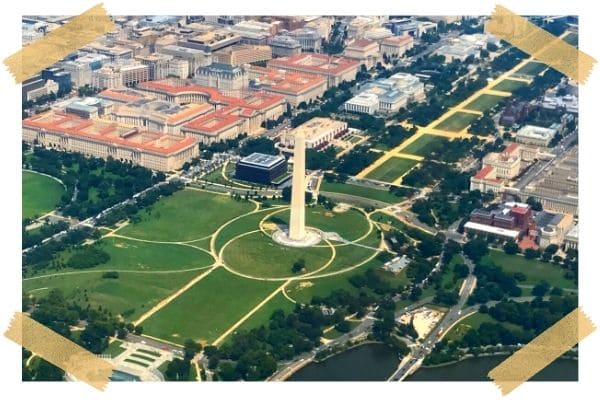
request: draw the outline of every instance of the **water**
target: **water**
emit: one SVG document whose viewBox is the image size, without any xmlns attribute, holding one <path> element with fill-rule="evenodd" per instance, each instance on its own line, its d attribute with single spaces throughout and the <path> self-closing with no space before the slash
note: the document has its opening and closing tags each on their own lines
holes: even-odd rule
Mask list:
<svg viewBox="0 0 600 400">
<path fill-rule="evenodd" d="M 405 380 L 410 381 L 488 381 L 487 374 L 488 372 L 508 357 L 506 356 L 488 356 L 484 357 L 471 358 L 452 364 L 440 367 L 426 368 L 420 368 L 412 375 Z M 558 359 L 534 376 L 531 380 L 536 381 L 577 381 L 578 377 L 578 361 L 569 359 Z"/>
<path fill-rule="evenodd" d="M 319 363 L 310 363 L 290 377 L 288 381 L 385 381 L 397 368 L 399 361 L 394 351 L 382 344 L 366 344 L 343 352 Z M 471 358 L 449 365 L 431 368 L 419 368 L 416 373 L 405 379 L 409 381 L 488 381 L 487 373 L 508 356 L 485 356 L 487 357 Z M 578 360 L 558 359 L 536 375 L 532 380 L 543 381 L 578 381 Z"/>
<path fill-rule="evenodd" d="M 113 372 L 110 378 L 110 381 L 116 382 L 127 381 L 140 381 L 140 379 L 138 376 L 124 372 L 124 371 L 117 370 L 113 370 Z"/>
<path fill-rule="evenodd" d="M 291 381 L 375 381 L 386 380 L 395 370 L 399 362 L 399 360 L 394 351 L 382 344 L 365 344 L 340 353 L 319 363 L 312 362 L 291 376 L 288 380 Z"/>
</svg>

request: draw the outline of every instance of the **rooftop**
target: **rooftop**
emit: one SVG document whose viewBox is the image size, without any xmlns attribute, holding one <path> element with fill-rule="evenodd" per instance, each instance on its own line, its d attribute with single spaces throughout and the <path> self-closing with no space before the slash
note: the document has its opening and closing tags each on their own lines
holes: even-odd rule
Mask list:
<svg viewBox="0 0 600 400">
<path fill-rule="evenodd" d="M 268 61 L 268 66 L 295 68 L 310 72 L 319 73 L 335 74 L 340 73 L 352 68 L 357 68 L 361 62 L 344 57 L 338 57 L 321 54 L 316 54 L 302 53 L 296 55 L 278 58 Z"/>
<path fill-rule="evenodd" d="M 282 160 L 285 161 L 285 157 L 278 155 L 272 155 L 260 153 L 253 153 L 241 159 L 240 162 L 251 165 L 260 167 L 264 167 L 269 168 L 281 162 Z"/>
<path fill-rule="evenodd" d="M 99 120 L 85 119 L 76 115 L 55 111 L 51 111 L 36 115 L 22 121 L 22 126 L 57 132 L 65 135 L 85 138 L 121 146 L 167 155 L 196 144 L 195 138 L 178 136 L 146 131 L 141 131 L 137 128 L 133 128 L 114 123 L 107 122 Z"/>
<path fill-rule="evenodd" d="M 469 221 L 464 226 L 465 229 L 471 229 L 475 230 L 507 237 L 513 239 L 517 239 L 519 235 L 519 231 L 511 230 L 493 226 L 486 225 Z"/>
</svg>

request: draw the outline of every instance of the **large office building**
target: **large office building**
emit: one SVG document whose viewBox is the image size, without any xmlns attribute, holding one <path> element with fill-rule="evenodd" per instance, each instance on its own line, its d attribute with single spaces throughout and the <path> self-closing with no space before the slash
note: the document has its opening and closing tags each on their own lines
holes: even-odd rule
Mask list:
<svg viewBox="0 0 600 400">
<path fill-rule="evenodd" d="M 281 34 L 275 36 L 269 40 L 269 44 L 271 48 L 273 57 L 282 57 L 293 56 L 302 53 L 302 46 L 298 40 L 289 35 L 285 35 Z"/>
<path fill-rule="evenodd" d="M 299 42 L 303 51 L 308 52 L 316 53 L 320 53 L 323 39 L 318 30 L 317 29 L 304 27 L 293 31 L 289 32 L 290 37 L 291 36 Z"/>
<path fill-rule="evenodd" d="M 258 153 L 253 153 L 248 156 L 243 158 L 236 163 L 236 170 L 235 175 L 237 179 L 268 185 L 272 184 L 275 180 L 283 175 L 287 172 L 287 162 L 285 157 Z"/>
<path fill-rule="evenodd" d="M 522 190 L 521 197 L 532 197 L 541 202 L 545 210 L 560 213 L 578 215 L 578 148 L 574 147 L 568 151 L 559 159 L 552 163 L 550 167 L 545 169 L 542 174 L 529 184 Z"/>
<path fill-rule="evenodd" d="M 515 141 L 519 143 L 527 144 L 535 146 L 548 147 L 548 146 L 556 134 L 558 129 L 552 128 L 548 128 L 531 125 L 526 125 L 521 128 L 517 132 L 515 137 Z"/>
<path fill-rule="evenodd" d="M 237 97 L 226 96 L 214 88 L 196 85 L 184 80 L 169 79 L 169 80 L 145 82 L 139 85 L 137 89 L 158 99 L 173 103 L 182 105 L 190 103 L 207 104 L 213 107 L 213 111 L 207 113 L 181 126 L 180 132 L 185 135 L 194 137 L 204 143 L 211 143 L 233 138 L 242 133 L 252 135 L 261 132 L 263 121 L 276 119 L 286 111 L 285 101 L 284 97 L 273 93 L 257 92 L 243 94 Z"/>
<path fill-rule="evenodd" d="M 355 79 L 359 69 L 360 65 L 358 61 L 344 57 L 338 57 L 321 54 L 304 53 L 293 56 L 276 58 L 267 63 L 268 67 L 293 71 L 321 76 L 327 79 L 328 88 L 337 86 L 344 81 L 351 81 Z"/>
<path fill-rule="evenodd" d="M 248 79 L 245 69 L 239 66 L 221 63 L 214 63 L 210 65 L 198 68 L 195 75 L 195 81 L 201 86 L 213 87 L 218 89 L 221 92 L 227 95 L 239 95 L 244 88 L 247 87 Z"/>
<path fill-rule="evenodd" d="M 224 29 L 218 29 L 201 33 L 195 36 L 189 37 L 184 40 L 179 40 L 177 43 L 178 46 L 199 50 L 209 53 L 240 43 L 242 39 L 240 35 L 232 30 Z"/>
<path fill-rule="evenodd" d="M 410 102 L 420 102 L 425 100 L 424 84 L 415 76 L 405 73 L 397 73 L 388 78 L 379 79 L 375 81 L 363 84 L 359 89 L 359 94 L 347 101 L 344 105 L 345 110 L 349 112 L 373 114 L 376 113 L 392 113 L 396 112 L 401 108 L 405 108 Z"/>
<path fill-rule="evenodd" d="M 390 57 L 402 57 L 406 51 L 411 50 L 414 44 L 414 38 L 408 34 L 403 36 L 396 36 L 387 38 L 381 41 L 380 46 L 380 52 L 382 55 L 384 54 Z"/>
<path fill-rule="evenodd" d="M 266 45 L 269 38 L 275 34 L 277 30 L 276 24 L 272 23 L 256 21 L 257 20 L 243 20 L 232 26 L 231 30 L 241 37 L 241 43 L 253 45 Z"/>
<path fill-rule="evenodd" d="M 484 193 L 490 192 L 497 193 L 501 191 L 509 181 L 516 177 L 521 172 L 522 162 L 522 146 L 512 143 L 506 147 L 504 151 L 497 153 L 490 153 L 485 156 L 482 161 L 482 167 L 470 180 L 470 190 L 478 190 Z"/>
<path fill-rule="evenodd" d="M 327 89 L 327 81 L 322 77 L 317 75 L 303 74 L 291 71 L 281 70 L 252 66 L 248 67 L 248 75 L 250 84 L 249 89 L 269 92 L 282 95 L 290 105 L 296 107 L 303 102 L 307 104 L 322 96 Z"/>
<path fill-rule="evenodd" d="M 213 59 L 215 63 L 227 64 L 236 66 L 258 62 L 267 61 L 272 58 L 272 50 L 270 46 L 264 45 L 249 45 L 234 45 L 218 51 L 213 54 Z"/>
<path fill-rule="evenodd" d="M 366 39 L 354 39 L 347 44 L 343 54 L 345 57 L 357 60 L 368 69 L 370 69 L 376 65 L 380 58 L 379 46 L 377 42 Z"/>
<path fill-rule="evenodd" d="M 200 67 L 212 64 L 212 57 L 211 52 L 200 49 L 192 48 L 176 45 L 164 45 L 157 51 L 163 54 L 170 55 L 176 58 L 187 62 L 187 74 L 182 78 L 193 77 L 196 70 Z"/>
<path fill-rule="evenodd" d="M 316 117 L 283 134 L 279 146 L 282 151 L 290 153 L 293 152 L 295 137 L 299 132 L 303 133 L 306 149 L 314 149 L 319 150 L 328 147 L 334 139 L 344 135 L 348 132 L 348 126 L 346 122 L 326 118 Z"/>
<path fill-rule="evenodd" d="M 128 162 L 161 171 L 167 171 L 179 169 L 186 162 L 197 156 L 199 152 L 197 141 L 193 138 L 156 133 L 96 119 L 84 119 L 77 115 L 54 111 L 50 111 L 26 119 L 22 121 L 23 140 L 29 143 L 34 143 L 57 150 L 76 152 L 89 156 L 97 157 L 106 159 L 110 157 L 117 160 Z"/>
</svg>

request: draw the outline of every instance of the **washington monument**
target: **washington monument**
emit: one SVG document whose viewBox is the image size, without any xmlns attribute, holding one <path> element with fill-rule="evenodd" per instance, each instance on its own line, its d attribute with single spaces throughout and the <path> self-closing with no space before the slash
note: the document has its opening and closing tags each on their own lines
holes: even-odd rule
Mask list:
<svg viewBox="0 0 600 400">
<path fill-rule="evenodd" d="M 293 166 L 292 179 L 291 208 L 289 232 L 289 239 L 296 241 L 302 241 L 306 237 L 305 220 L 305 188 L 306 184 L 305 177 L 305 134 L 303 130 L 299 130 L 295 135 L 294 144 Z"/>
</svg>

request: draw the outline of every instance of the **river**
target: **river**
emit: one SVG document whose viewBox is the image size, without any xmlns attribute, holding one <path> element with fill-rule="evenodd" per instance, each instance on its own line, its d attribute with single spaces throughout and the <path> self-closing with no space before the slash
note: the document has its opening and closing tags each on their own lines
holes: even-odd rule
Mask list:
<svg viewBox="0 0 600 400">
<path fill-rule="evenodd" d="M 290 377 L 288 381 L 384 381 L 396 370 L 399 360 L 393 351 L 383 344 L 366 344 L 343 352 L 318 363 L 314 362 L 309 364 Z M 504 360 L 507 356 L 488 356 L 484 357 L 471 358 L 453 364 L 431 368 L 420 368 L 416 373 L 409 377 L 406 381 L 483 381 L 488 380 L 486 376 L 490 370 Z M 535 376 L 533 380 L 557 381 L 561 380 L 576 381 L 578 376 L 578 364 L 576 360 L 560 359 L 554 362 Z"/>
</svg>

